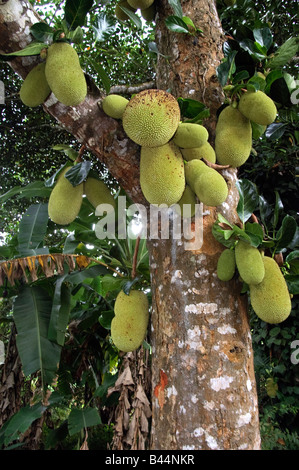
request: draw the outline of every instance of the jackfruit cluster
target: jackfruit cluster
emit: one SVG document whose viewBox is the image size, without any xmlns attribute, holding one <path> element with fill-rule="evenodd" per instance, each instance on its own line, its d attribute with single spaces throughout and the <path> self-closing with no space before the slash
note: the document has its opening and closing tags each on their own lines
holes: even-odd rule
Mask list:
<svg viewBox="0 0 299 470">
<path fill-rule="evenodd" d="M 136 290 L 131 290 L 128 296 L 121 290 L 117 296 L 114 307 L 114 311 L 115 315 L 112 320 L 111 325 L 111 338 L 115 346 L 120 350 L 126 352 L 133 351 L 140 347 L 145 338 L 147 330 L 149 318 L 149 309 L 147 296 L 144 292 Z"/>
<path fill-rule="evenodd" d="M 120 0 L 117 4 L 115 8 L 115 17 L 121 21 L 125 21 L 129 19 L 129 16 L 123 8 L 130 10 L 134 13 L 138 10 L 140 10 L 142 16 L 146 21 L 150 22 L 154 20 L 156 11 L 156 6 L 154 0 Z"/>
<path fill-rule="evenodd" d="M 85 194 L 90 203 L 96 208 L 98 205 L 103 204 L 110 205 L 105 208 L 107 213 L 115 207 L 115 201 L 108 188 L 102 181 L 92 177 L 88 177 L 85 181 L 74 187 L 65 176 L 70 167 L 68 166 L 61 171 L 56 184 L 51 192 L 48 204 L 48 215 L 53 222 L 60 225 L 67 225 L 74 221 L 78 215 L 81 208 L 83 195 Z"/>
<path fill-rule="evenodd" d="M 20 91 L 20 99 L 26 106 L 31 107 L 36 107 L 42 104 L 47 98 L 51 92 L 50 88 L 45 75 L 45 62 L 41 62 L 30 71 L 23 82 Z"/>
<path fill-rule="evenodd" d="M 87 94 L 87 86 L 84 74 L 81 68 L 78 55 L 73 47 L 69 43 L 63 42 L 56 42 L 49 46 L 47 53 L 45 69 L 45 75 L 50 88 L 59 102 L 67 106 L 76 106 L 83 102 Z"/>
</svg>

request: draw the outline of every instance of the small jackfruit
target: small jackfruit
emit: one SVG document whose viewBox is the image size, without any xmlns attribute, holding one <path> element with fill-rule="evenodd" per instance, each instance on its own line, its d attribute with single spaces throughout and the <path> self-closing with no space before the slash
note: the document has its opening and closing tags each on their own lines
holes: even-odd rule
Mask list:
<svg viewBox="0 0 299 470">
<path fill-rule="evenodd" d="M 144 196 L 149 203 L 158 205 L 165 204 L 169 206 L 178 202 L 182 197 L 185 187 L 184 162 L 180 150 L 171 142 L 161 146 L 153 148 L 141 147 L 140 164 L 140 184 Z"/>
<path fill-rule="evenodd" d="M 186 185 L 183 194 L 181 198 L 177 203 L 179 207 L 180 211 L 180 215 L 183 217 L 192 217 L 195 215 L 196 203 L 196 196 L 195 194 L 190 187 L 190 186 Z"/>
<path fill-rule="evenodd" d="M 180 109 L 177 100 L 169 93 L 162 90 L 151 89 L 144 90 L 137 94 L 129 101 L 123 114 L 123 128 L 130 139 L 141 146 L 148 147 L 157 147 L 166 144 L 173 136 L 178 126 L 180 119 Z"/>
<path fill-rule="evenodd" d="M 207 167 L 198 177 L 194 183 L 194 191 L 200 201 L 205 205 L 215 207 L 223 203 L 226 199 L 228 195 L 228 187 L 226 181 L 220 173 L 214 169 Z"/>
<path fill-rule="evenodd" d="M 144 10 L 145 9 L 151 6 L 154 2 L 154 0 L 127 0 L 130 6 L 136 9 Z"/>
<path fill-rule="evenodd" d="M 116 347 L 120 350 L 126 352 L 133 351 L 140 347 L 146 335 L 149 317 L 148 299 L 144 292 L 135 290 L 131 290 L 128 296 L 122 290 L 118 295 L 115 302 L 114 309 L 115 316 L 113 318 L 111 324 L 111 338 Z"/>
<path fill-rule="evenodd" d="M 238 167 L 244 164 L 247 159 L 249 158 L 252 146 L 252 129 L 250 121 L 238 109 L 228 106 L 221 111 L 216 127 L 215 136 L 215 150 L 218 163 L 222 165 L 229 165 L 233 167 Z"/>
<path fill-rule="evenodd" d="M 206 143 L 199 147 L 191 148 L 182 148 L 181 151 L 183 156 L 185 160 L 189 161 L 195 159 L 204 159 L 210 162 L 211 163 L 216 163 L 216 156 L 215 151 L 211 144 L 207 141 Z"/>
<path fill-rule="evenodd" d="M 218 278 L 222 281 L 228 281 L 232 279 L 235 273 L 236 263 L 234 250 L 228 249 L 224 249 L 219 257 L 217 265 L 217 274 Z"/>
<path fill-rule="evenodd" d="M 201 160 L 196 159 L 192 159 L 194 160 L 188 161 L 185 165 L 185 172 L 186 182 L 190 185 L 191 189 L 195 192 L 195 183 L 196 181 L 202 173 L 208 169 L 207 165 Z"/>
<path fill-rule="evenodd" d="M 263 257 L 260 252 L 257 248 L 252 246 L 248 243 L 240 239 L 236 245 L 235 250 L 236 264 L 240 275 L 243 281 L 249 285 L 257 284 L 261 283 L 264 277 L 265 273 L 264 265 L 263 261 Z"/>
<path fill-rule="evenodd" d="M 203 126 L 199 124 L 193 123 L 187 123 L 181 122 L 179 124 L 175 134 L 174 133 L 173 141 L 178 147 L 183 148 L 192 148 L 199 147 L 206 143 L 208 139 L 208 133 L 207 129 Z"/>
<path fill-rule="evenodd" d="M 246 117 L 250 120 L 258 124 L 267 126 L 273 122 L 276 118 L 277 110 L 276 105 L 270 97 L 260 90 L 256 91 L 257 92 L 248 91 L 241 96 L 238 106 L 238 110 Z"/>
<path fill-rule="evenodd" d="M 117 4 L 115 8 L 115 16 L 121 21 L 125 21 L 129 19 L 129 16 L 123 11 L 121 7 L 123 7 L 133 12 L 133 14 L 136 10 L 136 8 L 132 8 L 127 1 L 128 0 L 120 0 Z"/>
<path fill-rule="evenodd" d="M 109 116 L 115 119 L 121 119 L 123 115 L 123 113 L 129 101 L 129 100 L 119 95 L 113 94 L 112 94 L 105 97 L 102 103 L 102 107 L 104 112 Z"/>
<path fill-rule="evenodd" d="M 31 107 L 36 107 L 40 105 L 44 102 L 51 92 L 51 90 L 45 76 L 45 61 L 36 66 L 29 72 L 21 86 L 20 91 L 20 99 L 26 106 Z"/>
<path fill-rule="evenodd" d="M 58 101 L 67 106 L 76 106 L 83 102 L 87 94 L 87 86 L 84 74 L 81 68 L 78 56 L 74 48 L 69 44 L 65 42 L 58 42 L 52 44 L 48 49 L 45 71 L 46 78 L 51 89 Z"/>
<path fill-rule="evenodd" d="M 96 208 L 101 204 L 110 204 L 115 209 L 115 200 L 110 192 L 109 188 L 105 184 L 103 181 L 97 179 L 92 177 L 88 177 L 86 181 L 83 183 L 84 187 L 83 189 L 86 196 L 90 203 Z"/>
<path fill-rule="evenodd" d="M 82 204 L 83 188 L 83 182 L 76 186 L 73 186 L 65 177 L 66 172 L 71 168 L 69 166 L 63 170 L 59 176 L 56 184 L 51 192 L 48 204 L 48 212 L 49 216 L 54 223 L 61 225 L 67 225 L 74 221 L 79 213 Z"/>
<path fill-rule="evenodd" d="M 291 303 L 290 296 L 286 282 L 282 273 L 278 265 L 274 259 L 264 255 L 263 259 L 265 274 L 261 283 L 256 285 L 250 285 L 250 298 L 252 307 L 255 313 L 261 320 L 271 324 L 281 323 L 287 319 L 291 312 Z"/>
</svg>

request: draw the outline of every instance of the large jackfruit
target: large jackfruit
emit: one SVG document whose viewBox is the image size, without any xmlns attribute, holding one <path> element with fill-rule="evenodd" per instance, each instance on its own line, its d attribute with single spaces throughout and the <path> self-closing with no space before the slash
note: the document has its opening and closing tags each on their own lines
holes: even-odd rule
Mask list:
<svg viewBox="0 0 299 470">
<path fill-rule="evenodd" d="M 45 71 L 46 78 L 53 93 L 60 102 L 67 106 L 76 106 L 83 102 L 87 93 L 87 86 L 84 74 L 81 68 L 78 56 L 76 52 L 71 45 L 65 42 L 57 42 L 59 43 L 54 43 L 48 48 Z"/>
<path fill-rule="evenodd" d="M 166 144 L 173 136 L 178 126 L 180 119 L 180 109 L 177 100 L 170 94 L 162 90 L 151 89 L 153 90 L 144 90 L 136 95 L 129 101 L 123 114 L 123 127 L 128 137 L 136 143 L 144 147 L 157 147 Z"/>
<path fill-rule="evenodd" d="M 20 91 L 20 99 L 26 106 L 31 107 L 36 107 L 40 105 L 44 102 L 51 92 L 51 90 L 45 76 L 45 61 L 36 66 L 29 72 L 21 86 Z"/>
<path fill-rule="evenodd" d="M 199 124 L 193 123 L 187 123 L 181 122 L 179 125 L 173 138 L 173 142 L 180 148 L 192 148 L 199 147 L 206 143 L 208 139 L 208 133 L 207 129 L 203 126 Z"/>
<path fill-rule="evenodd" d="M 136 350 L 142 343 L 145 338 L 149 319 L 149 313 L 148 300 L 146 294 L 141 291 L 131 290 L 128 296 L 122 290 L 118 295 L 115 302 L 114 309 L 115 316 L 113 318 L 111 324 L 111 337 L 113 342 L 118 349 L 125 352 Z"/>
<path fill-rule="evenodd" d="M 190 185 L 191 189 L 195 192 L 195 183 L 196 181 L 203 172 L 209 168 L 207 166 L 202 160 L 194 159 L 190 161 L 188 161 L 185 165 L 185 172 L 186 182 Z"/>
<path fill-rule="evenodd" d="M 74 187 L 65 177 L 66 172 L 71 168 L 67 166 L 61 173 L 58 178 L 58 180 L 50 195 L 48 206 L 48 212 L 49 216 L 54 223 L 61 225 L 67 225 L 74 221 L 79 213 L 82 204 L 83 188 L 83 183 L 80 184 Z"/>
<path fill-rule="evenodd" d="M 237 109 L 229 106 L 228 106 L 221 111 L 216 127 L 215 146 L 216 157 L 219 164 L 224 165 L 229 165 L 233 167 L 238 167 L 244 164 L 250 154 L 252 146 L 252 128 L 249 120 Z"/>
<path fill-rule="evenodd" d="M 207 167 L 197 179 L 194 183 L 194 191 L 201 202 L 206 205 L 215 207 L 223 203 L 226 199 L 228 195 L 228 189 L 226 181 L 220 173 L 214 169 Z"/>
<path fill-rule="evenodd" d="M 261 283 L 264 277 L 265 273 L 264 265 L 263 261 L 263 257 L 260 252 L 257 248 L 252 246 L 248 243 L 242 240 L 239 240 L 235 248 L 236 264 L 240 275 L 243 281 L 250 285 L 257 284 Z"/>
<path fill-rule="evenodd" d="M 234 250 L 228 249 L 224 249 L 218 259 L 217 268 L 217 275 L 220 280 L 224 281 L 228 281 L 232 279 L 235 273 L 236 263 L 235 258 L 235 254 Z"/>
<path fill-rule="evenodd" d="M 102 103 L 102 107 L 104 112 L 109 116 L 115 119 L 121 119 L 123 115 L 123 113 L 129 101 L 129 100 L 124 97 L 114 94 L 112 94 L 105 97 Z"/>
<path fill-rule="evenodd" d="M 211 163 L 216 163 L 216 156 L 215 151 L 211 144 L 207 142 L 202 145 L 203 146 L 192 148 L 182 148 L 181 151 L 183 156 L 185 160 L 190 161 L 194 159 L 204 159 Z"/>
<path fill-rule="evenodd" d="M 291 312 L 291 301 L 287 285 L 283 275 L 278 265 L 274 259 L 264 255 L 263 259 L 265 274 L 261 283 L 256 285 L 250 285 L 250 298 L 252 307 L 257 316 L 262 320 L 268 323 L 273 324 L 280 323 L 287 319 Z"/>
<path fill-rule="evenodd" d="M 276 118 L 277 110 L 276 106 L 272 99 L 263 92 L 259 90 L 255 92 L 248 91 L 242 95 L 239 101 L 238 109 L 245 117 L 259 125 L 263 125 L 267 126 L 273 122 Z"/>
<path fill-rule="evenodd" d="M 171 142 L 161 146 L 153 148 L 141 147 L 140 166 L 140 184 L 144 196 L 149 203 L 157 205 L 164 204 L 169 206 L 178 202 L 182 197 L 185 187 L 184 162 L 180 150 Z"/>
<path fill-rule="evenodd" d="M 115 209 L 115 200 L 110 192 L 109 188 L 105 184 L 103 181 L 97 179 L 92 177 L 88 177 L 84 183 L 84 187 L 83 189 L 86 196 L 90 203 L 96 208 L 102 204 L 110 204 Z"/>
</svg>

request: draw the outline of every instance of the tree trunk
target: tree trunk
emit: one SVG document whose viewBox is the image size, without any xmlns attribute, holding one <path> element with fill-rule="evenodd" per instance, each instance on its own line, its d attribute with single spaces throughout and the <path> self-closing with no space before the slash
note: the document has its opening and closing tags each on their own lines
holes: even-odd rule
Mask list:
<svg viewBox="0 0 299 470">
<path fill-rule="evenodd" d="M 214 240 L 211 229 L 219 211 L 231 222 L 237 223 L 236 208 L 239 196 L 235 186 L 236 170 L 226 170 L 223 174 L 228 182 L 230 190 L 228 200 L 218 208 L 204 207 L 203 228 L 203 244 L 195 250 L 185 250 L 184 239 L 148 240 L 151 267 L 153 304 L 151 342 L 153 347 L 152 364 L 152 411 L 153 415 L 151 449 L 161 449 L 258 449 L 260 445 L 258 411 L 250 332 L 245 299 L 240 296 L 241 285 L 236 281 L 220 282 L 216 275 L 216 262 L 223 247 Z M 216 77 L 216 68 L 221 58 L 222 32 L 214 3 L 207 0 L 186 0 L 181 2 L 184 14 L 192 19 L 195 25 L 203 30 L 203 36 L 172 33 L 165 27 L 164 19 L 173 12 L 166 0 L 158 3 L 156 39 L 159 50 L 167 59 L 160 55 L 157 70 L 157 88 L 169 89 L 174 96 L 188 97 L 204 102 L 211 112 L 211 119 L 205 122 L 212 143 L 217 110 L 223 99 L 221 89 Z M 97 105 L 102 95 L 90 85 L 87 99 L 75 109 L 64 106 L 51 95 L 43 107 L 98 158 L 105 164 L 134 202 L 144 203 L 139 183 L 139 147 L 128 139 L 119 123 L 105 115 Z M 28 1 L 10 0 L 0 6 L 0 52 L 7 53 L 21 49 L 32 40 L 27 32 L 29 25 L 39 20 Z M 28 57 L 15 59 L 10 64 L 24 78 L 37 59 Z"/>
</svg>

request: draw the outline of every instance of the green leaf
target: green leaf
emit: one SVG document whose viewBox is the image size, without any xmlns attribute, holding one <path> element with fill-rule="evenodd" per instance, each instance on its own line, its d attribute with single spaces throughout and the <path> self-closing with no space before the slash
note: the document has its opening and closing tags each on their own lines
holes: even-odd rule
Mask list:
<svg viewBox="0 0 299 470">
<path fill-rule="evenodd" d="M 65 176 L 68 181 L 74 186 L 76 186 L 80 184 L 84 181 L 85 181 L 91 168 L 91 162 L 89 161 L 84 161 L 72 166 L 71 166 L 69 170 L 66 172 Z"/>
<path fill-rule="evenodd" d="M 178 33 L 189 33 L 188 25 L 187 25 L 181 17 L 175 16 L 170 16 L 166 18 L 165 21 L 166 26 L 170 31 Z"/>
<path fill-rule="evenodd" d="M 108 311 L 102 312 L 99 318 L 99 322 L 104 328 L 109 330 L 111 327 L 111 322 L 115 315 L 113 310 Z"/>
<path fill-rule="evenodd" d="M 169 5 L 173 8 L 174 14 L 178 17 L 182 18 L 183 14 L 182 8 L 181 5 L 180 0 L 168 0 Z"/>
<path fill-rule="evenodd" d="M 273 70 L 274 69 L 278 69 L 284 66 L 285 65 L 297 54 L 299 46 L 298 39 L 297 37 L 290 37 L 286 42 L 281 45 L 275 53 L 273 58 L 268 62 L 267 67 Z"/>
<path fill-rule="evenodd" d="M 140 18 L 135 13 L 121 5 L 118 6 L 126 13 L 126 14 L 139 30 L 140 29 L 142 28 L 142 22 Z"/>
<path fill-rule="evenodd" d="M 253 212 L 257 209 L 258 203 L 258 194 L 257 190 L 256 185 L 247 179 L 239 180 L 235 183 L 239 192 L 239 197 L 240 195 L 239 202 L 237 208 L 237 212 L 242 222 L 245 223 L 249 219 Z"/>
<path fill-rule="evenodd" d="M 0 58 L 11 57 L 15 57 L 15 56 L 19 57 L 28 56 L 39 55 L 42 49 L 47 48 L 47 44 L 38 42 L 32 42 L 27 46 L 23 49 L 12 53 L 6 54 L 0 54 Z"/>
<path fill-rule="evenodd" d="M 107 274 L 108 270 L 105 266 L 101 265 L 96 265 L 82 271 L 78 271 L 71 273 L 66 276 L 65 281 L 69 282 L 75 285 L 79 284 L 85 281 L 85 279 L 93 278 L 98 276 Z"/>
<path fill-rule="evenodd" d="M 222 87 L 224 87 L 229 79 L 230 79 L 232 74 L 234 73 L 235 67 L 235 57 L 237 53 L 237 51 L 233 50 L 231 50 L 225 58 L 217 68 L 216 71 L 217 77 Z"/>
<path fill-rule="evenodd" d="M 58 278 L 55 284 L 55 288 L 51 313 L 48 332 L 48 339 L 55 342 L 61 346 L 63 346 L 65 341 L 65 335 L 70 313 L 71 307 L 71 294 L 69 286 L 65 282 L 66 274 Z"/>
<path fill-rule="evenodd" d="M 247 222 L 245 225 L 245 231 L 248 236 L 250 236 L 252 245 L 257 247 L 258 246 L 262 243 L 264 235 L 262 227 L 257 223 L 251 223 Z"/>
<path fill-rule="evenodd" d="M 67 35 L 67 38 L 73 43 L 78 44 L 82 43 L 84 38 L 84 34 L 83 29 L 79 26 L 73 31 L 69 31 Z"/>
<path fill-rule="evenodd" d="M 209 117 L 210 112 L 209 110 L 203 103 L 196 100 L 179 97 L 178 100 L 182 116 L 191 120 L 191 122 L 198 122 L 207 117 Z"/>
<path fill-rule="evenodd" d="M 253 30 L 253 34 L 256 42 L 263 46 L 268 50 L 271 46 L 273 42 L 272 34 L 270 29 L 267 27 L 263 27 L 265 28 L 255 29 Z"/>
<path fill-rule="evenodd" d="M 30 28 L 30 31 L 33 36 L 37 41 L 46 42 L 49 38 L 53 36 L 54 30 L 47 24 L 43 22 L 33 24 Z"/>
<path fill-rule="evenodd" d="M 64 9 L 65 13 L 65 18 L 66 22 L 70 29 L 75 30 L 79 26 L 84 26 L 87 15 L 93 5 L 93 0 L 66 0 Z"/>
<path fill-rule="evenodd" d="M 283 209 L 283 205 L 279 194 L 278 191 L 275 191 L 275 204 L 273 218 L 273 224 L 272 222 L 273 229 L 275 229 L 277 225 L 280 215 Z"/>
<path fill-rule="evenodd" d="M 19 225 L 18 242 L 18 249 L 20 256 L 30 256 L 43 253 L 48 253 L 48 248 L 41 249 L 39 247 L 43 242 L 47 230 L 48 220 L 48 204 L 36 204 L 30 206 L 25 213 L 22 218 Z"/>
<path fill-rule="evenodd" d="M 109 93 L 111 86 L 111 82 L 109 77 L 105 70 L 99 62 L 89 57 L 88 60 L 88 61 L 94 69 L 98 75 L 101 80 L 107 94 Z"/>
<path fill-rule="evenodd" d="M 44 290 L 36 286 L 26 286 L 21 290 L 14 303 L 13 310 L 13 315 L 17 331 L 17 336 L 16 338 L 18 351 L 21 359 L 23 370 L 25 375 L 30 375 L 40 370 L 43 387 L 47 384 L 51 383 L 57 371 L 57 367 L 59 362 L 61 349 L 59 345 L 53 342 L 48 339 L 48 331 L 50 318 L 52 307 L 52 300 Z"/>
<path fill-rule="evenodd" d="M 289 246 L 293 239 L 296 233 L 297 228 L 297 224 L 295 219 L 292 216 L 286 215 L 283 220 L 281 226 L 276 235 L 276 238 L 277 242 L 275 246 L 275 251 L 278 252 Z"/>
<path fill-rule="evenodd" d="M 68 418 L 68 428 L 70 436 L 71 436 L 79 432 L 83 429 L 101 424 L 101 419 L 98 410 L 90 407 L 83 408 L 85 409 L 73 408 L 71 411 Z"/>
<path fill-rule="evenodd" d="M 299 250 L 295 250 L 290 253 L 289 253 L 285 259 L 286 262 L 288 263 L 293 260 L 299 258 Z"/>
<path fill-rule="evenodd" d="M 48 198 L 51 191 L 45 187 L 44 182 L 40 181 L 36 181 L 31 183 L 24 187 L 20 186 L 16 186 L 11 189 L 4 194 L 0 196 L 0 204 L 2 204 L 12 197 L 17 195 L 19 199 L 22 198 L 43 197 Z"/>
</svg>

